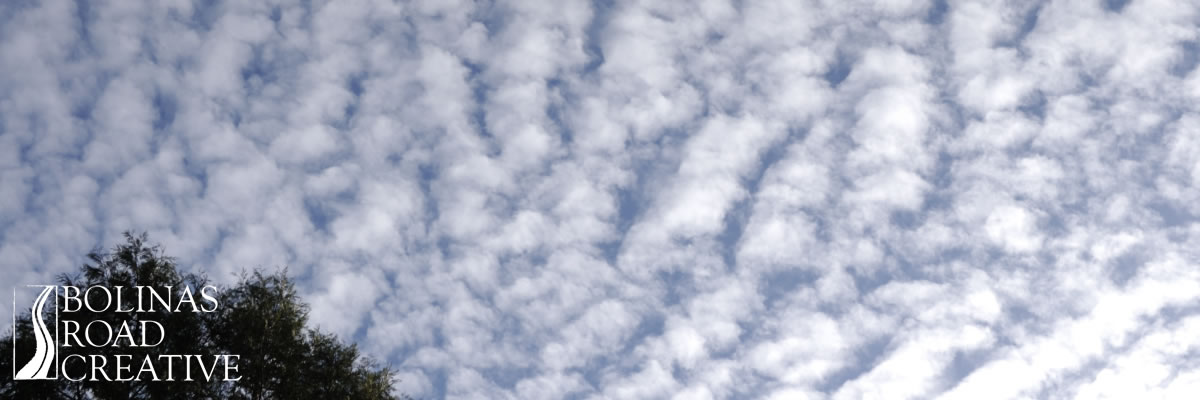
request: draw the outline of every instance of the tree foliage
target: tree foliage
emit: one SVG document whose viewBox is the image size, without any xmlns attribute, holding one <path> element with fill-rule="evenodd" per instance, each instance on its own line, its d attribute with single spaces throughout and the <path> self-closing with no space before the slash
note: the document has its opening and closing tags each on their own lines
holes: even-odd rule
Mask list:
<svg viewBox="0 0 1200 400">
<path fill-rule="evenodd" d="M 255 271 L 242 274 L 237 285 L 219 290 L 216 297 L 220 305 L 214 312 L 171 312 L 158 306 L 153 312 L 118 312 L 116 306 L 94 312 L 84 308 L 72 313 L 59 313 L 60 321 L 75 320 L 85 325 L 90 321 L 103 320 L 115 324 L 142 319 L 158 321 L 166 327 L 165 335 L 150 338 L 151 342 L 163 339 L 160 345 L 152 347 L 115 347 L 87 348 L 87 354 L 132 354 L 137 361 L 147 354 L 237 354 L 241 379 L 235 382 L 221 381 L 88 381 L 74 382 L 64 379 L 49 381 L 12 381 L 14 341 L 10 332 L 0 339 L 0 399 L 234 399 L 257 400 L 280 399 L 393 399 L 394 373 L 389 367 L 379 365 L 360 353 L 355 345 L 343 343 L 333 335 L 307 327 L 308 310 L 285 271 L 270 273 Z M 171 290 L 172 304 L 178 304 L 186 286 L 195 294 L 210 282 L 205 276 L 180 272 L 173 258 L 166 256 L 158 246 L 149 246 L 146 235 L 127 235 L 124 242 L 107 253 L 93 251 L 76 276 L 62 275 L 58 280 L 62 286 L 124 288 L 147 286 Z M 121 299 L 121 309 L 151 309 L 150 297 L 126 296 Z M 17 357 L 22 360 L 31 357 L 34 338 L 19 334 L 16 341 Z M 31 316 L 24 314 L 17 321 L 17 330 L 29 332 Z M 60 360 L 79 349 L 70 347 L 60 347 Z M 135 336 L 141 335 L 136 324 L 130 324 Z M 86 371 L 67 370 L 74 377 Z M 64 307 L 61 295 L 57 307 Z M 67 366 L 80 370 L 83 365 Z M 155 365 L 162 372 L 167 366 Z M 147 330 L 152 337 L 158 333 Z"/>
</svg>

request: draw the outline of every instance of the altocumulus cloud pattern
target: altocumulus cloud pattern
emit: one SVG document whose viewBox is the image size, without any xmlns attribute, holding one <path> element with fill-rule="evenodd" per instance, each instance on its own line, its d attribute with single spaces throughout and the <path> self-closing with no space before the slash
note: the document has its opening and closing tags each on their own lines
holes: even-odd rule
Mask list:
<svg viewBox="0 0 1200 400">
<path fill-rule="evenodd" d="M 399 368 L 400 389 L 421 397 L 462 399 L 833 399 L 1188 398 L 1200 392 L 1200 94 L 1198 4 L 1184 1 L 597 1 L 43 1 L 0 1 L 0 273 L 6 282 L 43 283 L 77 267 L 87 249 L 117 243 L 121 230 L 146 230 L 185 266 L 225 282 L 244 267 L 290 266 L 318 324 Z"/>
</svg>

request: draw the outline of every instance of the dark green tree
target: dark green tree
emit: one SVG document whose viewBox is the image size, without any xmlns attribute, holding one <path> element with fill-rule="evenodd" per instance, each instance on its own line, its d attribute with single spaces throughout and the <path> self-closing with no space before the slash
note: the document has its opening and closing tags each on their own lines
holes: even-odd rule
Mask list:
<svg viewBox="0 0 1200 400">
<path fill-rule="evenodd" d="M 293 285 L 284 272 L 267 274 L 258 271 L 243 276 L 239 286 L 221 293 L 219 300 L 226 312 L 216 313 L 211 323 L 213 340 L 230 354 L 241 354 L 242 379 L 229 394 L 228 398 L 253 400 L 264 399 L 391 399 L 390 391 L 394 382 L 391 369 L 378 366 L 361 355 L 355 346 L 342 344 L 335 336 L 306 327 L 308 308 L 299 298 Z"/>
<path fill-rule="evenodd" d="M 104 355 L 131 354 L 136 361 L 148 354 L 237 354 L 240 380 L 233 382 L 219 380 L 133 381 L 119 382 L 105 380 L 74 382 L 64 379 L 49 381 L 12 381 L 13 341 L 11 332 L 5 332 L 0 344 L 0 399 L 237 399 L 256 400 L 279 399 L 393 399 L 394 374 L 389 367 L 379 365 L 360 353 L 355 345 L 343 343 L 333 335 L 307 327 L 308 310 L 285 271 L 270 273 L 256 271 L 242 274 L 237 285 L 217 291 L 218 306 L 214 312 L 173 312 L 154 305 L 150 297 L 129 295 L 121 298 L 120 307 L 110 307 L 94 313 L 86 308 L 73 312 L 59 312 L 60 322 L 74 320 L 83 325 L 95 320 L 107 321 L 114 326 L 129 321 L 135 337 L 140 337 L 138 320 L 155 320 L 166 326 L 165 336 L 148 329 L 149 341 L 162 343 L 153 347 L 113 347 L 87 348 L 86 353 Z M 107 253 L 93 251 L 77 276 L 60 275 L 59 284 L 82 288 L 102 285 L 112 290 L 148 286 L 170 291 L 171 304 L 179 304 L 187 287 L 198 298 L 201 289 L 210 283 L 205 276 L 179 272 L 174 259 L 163 254 L 161 247 L 148 245 L 146 234 L 134 235 L 126 233 L 124 242 Z M 32 356 L 33 340 L 29 335 L 17 335 L 17 359 L 27 359 Z M 30 331 L 30 316 L 26 313 L 18 319 L 17 330 Z M 68 365 L 71 376 L 82 376 L 84 366 Z M 82 350 L 70 347 L 59 347 L 61 358 Z M 103 305 L 100 290 L 83 296 Z M 166 361 L 158 360 L 155 364 L 157 371 L 165 371 Z M 106 369 L 110 376 L 115 376 L 115 369 L 110 365 Z M 60 295 L 57 304 L 61 311 L 65 303 Z M 137 313 L 117 311 L 131 309 L 147 310 Z"/>
</svg>

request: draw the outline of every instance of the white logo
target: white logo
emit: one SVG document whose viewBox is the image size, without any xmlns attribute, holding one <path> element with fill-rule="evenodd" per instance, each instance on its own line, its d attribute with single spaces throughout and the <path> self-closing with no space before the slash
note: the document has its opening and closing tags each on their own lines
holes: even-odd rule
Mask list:
<svg viewBox="0 0 1200 400">
<path fill-rule="evenodd" d="M 29 285 L 42 290 L 30 308 L 30 320 L 36 345 L 33 355 L 19 370 L 17 356 L 16 289 L 13 298 L 13 380 L 53 380 L 61 378 L 76 382 L 81 381 L 239 381 L 238 362 L 241 356 L 234 354 L 164 354 L 152 351 L 148 354 L 97 354 L 91 350 L 103 348 L 154 348 L 162 344 L 167 335 L 167 327 L 143 313 L 179 312 L 212 313 L 219 305 L 214 286 L 205 286 L 198 291 L 186 286 L 180 288 L 139 286 L 94 286 L 83 288 L 73 286 Z M 114 321 L 102 318 L 84 322 L 73 318 L 59 319 L 60 311 L 68 315 L 79 312 L 126 314 L 134 318 Z M 53 322 L 47 323 L 46 302 L 54 298 Z"/>
<path fill-rule="evenodd" d="M 14 380 L 36 380 L 57 379 L 57 351 L 58 347 L 57 336 L 57 323 L 54 324 L 56 333 L 52 336 L 43 318 L 43 309 L 48 299 L 56 294 L 56 286 L 40 286 L 44 289 L 36 299 L 31 309 L 31 317 L 36 344 L 36 349 L 34 355 L 23 368 L 14 374 Z M 14 342 L 13 365 L 17 366 L 15 339 L 16 341 L 15 326 L 15 293 L 14 295 L 14 333 L 13 338 Z M 55 313 L 57 321 L 57 308 Z"/>
</svg>

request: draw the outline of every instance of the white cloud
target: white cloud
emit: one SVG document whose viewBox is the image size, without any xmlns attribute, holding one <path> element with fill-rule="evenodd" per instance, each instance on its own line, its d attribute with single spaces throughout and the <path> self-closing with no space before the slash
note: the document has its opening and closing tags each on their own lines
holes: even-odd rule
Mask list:
<svg viewBox="0 0 1200 400">
<path fill-rule="evenodd" d="M 146 230 L 185 266 L 227 283 L 243 268 L 290 266 L 313 309 L 312 322 L 350 338 L 399 367 L 404 392 L 431 398 L 840 398 L 1181 397 L 1199 385 L 1187 338 L 1194 330 L 1196 216 L 1200 216 L 1200 142 L 1194 104 L 1199 91 L 1194 4 L 1155 0 L 1129 2 L 1118 10 L 1098 1 L 706 1 L 690 6 L 652 1 L 530 3 L 362 0 L 334 5 L 292 1 L 91 5 L 86 13 L 67 0 L 0 5 L 0 221 L 0 271 L 15 282 L 37 283 L 73 269 L 91 247 L 112 245 L 122 230 Z"/>
<path fill-rule="evenodd" d="M 1041 239 L 1037 233 L 1036 218 L 1033 214 L 1022 208 L 1011 206 L 1002 206 L 993 210 L 987 218 L 985 224 L 985 230 L 989 238 L 996 244 L 1010 251 L 1025 253 L 1038 250 L 1041 245 Z"/>
</svg>

